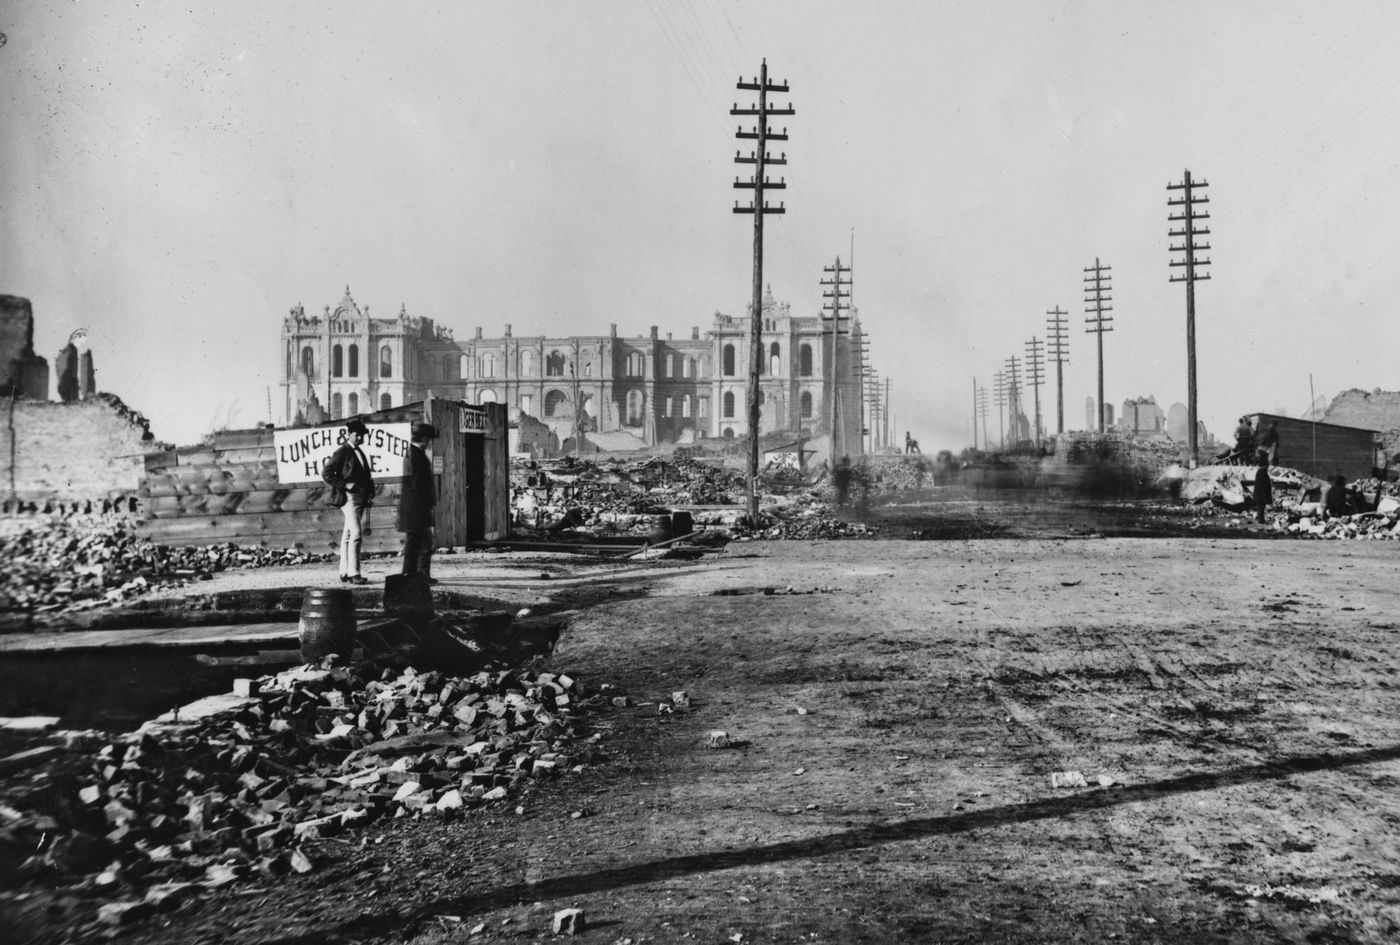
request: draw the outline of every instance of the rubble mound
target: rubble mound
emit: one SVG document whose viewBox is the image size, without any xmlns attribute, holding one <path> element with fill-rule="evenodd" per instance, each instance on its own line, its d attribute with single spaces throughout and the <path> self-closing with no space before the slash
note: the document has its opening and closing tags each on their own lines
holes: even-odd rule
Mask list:
<svg viewBox="0 0 1400 945">
<path fill-rule="evenodd" d="M 180 547 L 161 545 L 137 535 L 137 519 L 123 514 L 36 514 L 0 519 L 0 614 L 54 612 L 110 604 L 141 595 L 156 584 L 198 580 L 227 569 L 303 563 L 328 559 L 329 555 L 228 544 Z"/>
<path fill-rule="evenodd" d="M 464 678 L 365 663 L 352 668 L 308 665 L 260 680 L 254 694 L 203 720 L 183 723 L 168 715 L 125 736 L 73 735 L 42 772 L 0 783 L 0 886 L 20 898 L 41 887 L 102 900 L 101 917 L 115 925 L 176 904 L 202 890 L 250 877 L 312 871 L 316 864 L 314 841 L 385 817 L 411 815 L 451 817 L 519 795 L 527 783 L 568 767 L 579 714 L 605 696 L 586 696 L 583 685 L 564 674 L 532 670 L 485 670 Z"/>
</svg>

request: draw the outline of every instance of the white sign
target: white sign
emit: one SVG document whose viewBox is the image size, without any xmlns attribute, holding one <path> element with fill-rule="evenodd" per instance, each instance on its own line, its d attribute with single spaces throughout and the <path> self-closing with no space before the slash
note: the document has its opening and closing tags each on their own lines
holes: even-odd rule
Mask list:
<svg viewBox="0 0 1400 945">
<path fill-rule="evenodd" d="M 343 426 L 274 430 L 274 442 L 278 479 L 283 484 L 321 482 L 321 472 L 326 462 L 342 443 L 349 442 Z M 376 478 L 400 478 L 403 474 L 403 463 L 410 447 L 410 423 L 367 424 L 369 432 L 361 446 Z"/>
</svg>

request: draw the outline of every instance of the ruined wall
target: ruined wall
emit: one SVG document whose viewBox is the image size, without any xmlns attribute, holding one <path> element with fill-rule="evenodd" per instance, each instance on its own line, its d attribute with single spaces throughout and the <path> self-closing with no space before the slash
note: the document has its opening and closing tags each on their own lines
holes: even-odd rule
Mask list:
<svg viewBox="0 0 1400 945">
<path fill-rule="evenodd" d="M 33 316 L 30 301 L 25 298 L 0 294 L 0 394 L 36 400 L 47 400 L 49 393 L 49 369 L 47 360 L 34 354 L 33 346 Z"/>
<path fill-rule="evenodd" d="M 1347 390 L 1338 394 L 1327 408 L 1322 418 L 1325 422 L 1380 431 L 1386 454 L 1393 456 L 1400 451 L 1400 392 L 1384 391 L 1377 388 L 1369 392 L 1356 389 Z"/>
<path fill-rule="evenodd" d="M 0 493 L 23 500 L 87 501 L 136 495 L 144 465 L 144 456 L 157 449 L 145 420 L 109 395 L 72 403 L 20 400 L 0 406 L 0 468 L 5 476 Z"/>
</svg>

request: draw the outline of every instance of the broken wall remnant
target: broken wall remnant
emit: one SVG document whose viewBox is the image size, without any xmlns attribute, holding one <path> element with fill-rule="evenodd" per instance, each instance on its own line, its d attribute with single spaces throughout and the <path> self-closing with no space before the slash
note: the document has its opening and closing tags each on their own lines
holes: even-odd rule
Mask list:
<svg viewBox="0 0 1400 945">
<path fill-rule="evenodd" d="M 49 368 L 47 360 L 36 355 L 33 348 L 33 316 L 30 300 L 19 296 L 0 295 L 0 395 L 33 400 L 47 400 L 49 392 Z"/>
<path fill-rule="evenodd" d="M 71 403 L 27 400 L 16 401 L 10 414 L 13 436 L 0 436 L 0 459 L 6 479 L 2 487 L 8 497 L 29 501 L 96 501 L 136 496 L 146 455 L 160 450 L 144 416 L 129 409 L 115 395 L 103 394 L 90 399 Z"/>
</svg>

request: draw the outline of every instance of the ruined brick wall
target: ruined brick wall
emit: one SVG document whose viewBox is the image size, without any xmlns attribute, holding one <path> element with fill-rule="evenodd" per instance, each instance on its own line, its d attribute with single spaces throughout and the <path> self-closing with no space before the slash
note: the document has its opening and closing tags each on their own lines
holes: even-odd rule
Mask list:
<svg viewBox="0 0 1400 945">
<path fill-rule="evenodd" d="M 1400 392 L 1384 391 L 1378 388 L 1368 392 L 1357 389 L 1346 390 L 1338 394 L 1327 408 L 1323 418 L 1325 422 L 1380 431 L 1388 456 L 1400 452 Z"/>
<path fill-rule="evenodd" d="M 92 399 L 70 403 L 18 400 L 0 406 L 0 493 L 24 500 L 84 501 L 136 495 L 144 467 L 144 455 L 159 449 L 147 429 L 146 420 L 107 394 Z"/>
<path fill-rule="evenodd" d="M 0 393 L 30 399 L 43 400 L 48 398 L 49 370 L 46 359 L 36 356 L 33 349 L 33 316 L 30 301 L 25 298 L 0 294 Z"/>
</svg>

